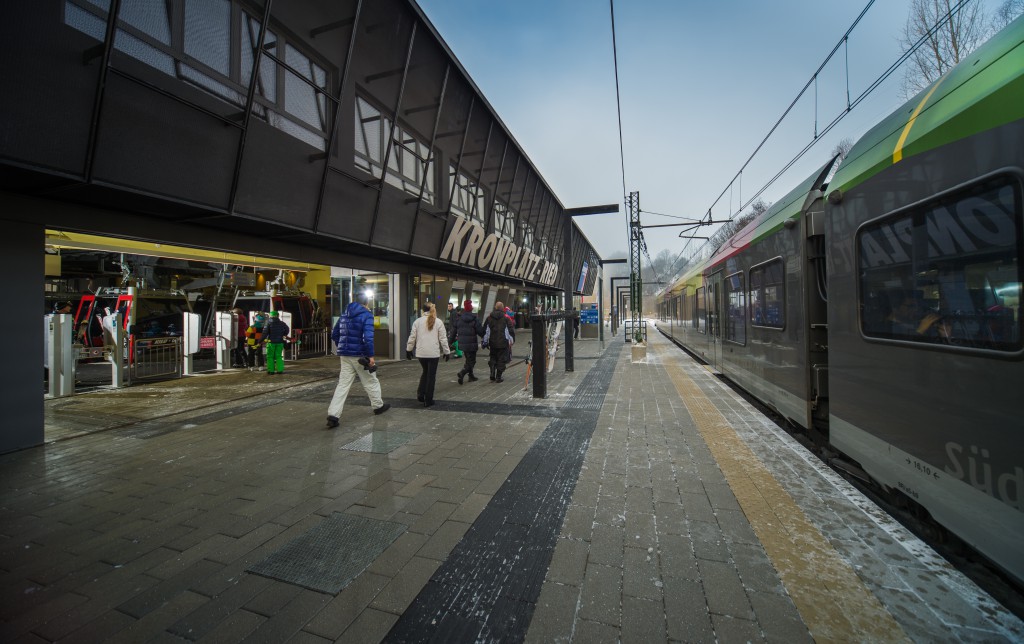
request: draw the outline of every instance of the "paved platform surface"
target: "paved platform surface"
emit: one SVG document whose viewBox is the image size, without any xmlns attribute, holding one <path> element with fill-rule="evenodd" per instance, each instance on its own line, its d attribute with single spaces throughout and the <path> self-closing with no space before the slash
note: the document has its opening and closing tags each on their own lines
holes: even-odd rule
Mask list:
<svg viewBox="0 0 1024 644">
<path fill-rule="evenodd" d="M 573 373 L 559 362 L 549 377 L 549 397 L 535 400 L 524 386 L 525 364 L 512 366 L 504 383 L 477 382 L 457 385 L 455 361 L 440 367 L 435 407 L 425 410 L 415 401 L 418 362 L 385 362 L 379 372 L 389 412 L 376 417 L 357 383 L 335 431 L 323 426 L 338 367 L 333 357 L 288 364 L 284 377 L 239 371 L 46 401 L 47 445 L 0 456 L 0 636 L 3 642 L 188 641 L 225 642 L 530 641 L 585 642 L 1024 641 L 1024 625 L 674 346 L 652 332 L 646 360 L 634 364 L 622 340 L 578 341 Z"/>
</svg>

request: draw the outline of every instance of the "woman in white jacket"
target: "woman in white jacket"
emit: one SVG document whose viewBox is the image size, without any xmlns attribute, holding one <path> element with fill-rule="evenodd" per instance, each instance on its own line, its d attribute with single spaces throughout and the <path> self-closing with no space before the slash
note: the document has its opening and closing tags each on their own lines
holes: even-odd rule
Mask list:
<svg viewBox="0 0 1024 644">
<path fill-rule="evenodd" d="M 426 407 L 434 406 L 434 393 L 437 369 L 439 361 L 443 354 L 444 361 L 449 361 L 450 353 L 445 326 L 437 320 L 435 304 L 427 303 L 422 306 L 423 315 L 414 322 L 407 344 L 407 358 L 411 359 L 413 350 L 421 363 L 422 372 L 417 392 L 417 399 Z"/>
</svg>

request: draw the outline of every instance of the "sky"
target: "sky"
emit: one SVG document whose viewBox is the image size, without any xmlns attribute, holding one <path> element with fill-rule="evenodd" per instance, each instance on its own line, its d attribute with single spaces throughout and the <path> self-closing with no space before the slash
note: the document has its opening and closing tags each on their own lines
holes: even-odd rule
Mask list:
<svg viewBox="0 0 1024 644">
<path fill-rule="evenodd" d="M 846 109 L 848 91 L 854 101 L 900 57 L 900 38 L 911 0 L 876 0 L 846 42 L 749 165 L 748 159 L 863 11 L 869 0 L 722 0 L 620 0 L 614 3 L 622 141 L 620 148 L 610 2 L 599 0 L 417 0 L 419 5 L 565 208 L 619 203 L 620 213 L 575 219 L 602 258 L 628 257 L 626 194 L 639 191 L 642 225 L 680 223 L 669 217 L 699 217 L 711 210 L 715 219 L 728 218 L 768 183 L 816 134 Z M 856 139 L 903 103 L 900 69 L 849 113 L 798 162 L 760 196 L 767 202 L 774 202 L 827 161 L 839 139 Z M 664 250 L 689 256 L 702 242 L 680 239 L 679 228 L 654 228 L 643 231 L 651 258 Z M 990 14 L 998 0 L 982 0 Z M 705 227 L 697 234 L 707 236 L 715 227 Z"/>
</svg>

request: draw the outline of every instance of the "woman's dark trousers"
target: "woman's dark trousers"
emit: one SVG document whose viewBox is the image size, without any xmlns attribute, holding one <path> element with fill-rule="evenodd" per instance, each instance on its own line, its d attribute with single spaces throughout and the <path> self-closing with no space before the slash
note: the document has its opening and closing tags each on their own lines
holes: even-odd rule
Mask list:
<svg viewBox="0 0 1024 644">
<path fill-rule="evenodd" d="M 422 372 L 417 392 L 417 399 L 427 405 L 432 405 L 434 401 L 434 394 L 436 378 L 436 374 L 440 358 L 419 358 L 422 370 Z"/>
</svg>

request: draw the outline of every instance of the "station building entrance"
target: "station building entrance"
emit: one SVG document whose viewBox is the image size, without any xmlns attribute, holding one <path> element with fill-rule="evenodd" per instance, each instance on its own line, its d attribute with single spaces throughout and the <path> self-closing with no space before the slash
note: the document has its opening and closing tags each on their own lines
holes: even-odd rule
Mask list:
<svg viewBox="0 0 1024 644">
<path fill-rule="evenodd" d="M 44 394 L 52 397 L 103 386 L 126 386 L 139 382 L 179 377 L 196 373 L 249 366 L 244 357 L 244 329 L 272 309 L 282 311 L 300 342 L 286 351 L 286 358 L 321 357 L 334 354 L 329 331 L 358 293 L 366 293 L 374 318 L 376 355 L 384 360 L 403 355 L 406 336 L 423 303 L 434 302 L 440 317 L 447 320 L 448 303 L 460 311 L 467 300 L 483 318 L 499 302 L 512 311 L 518 327 L 528 326 L 532 307 L 553 308 L 559 296 L 455 273 L 420 272 L 416 266 L 403 266 L 393 273 L 192 247 L 158 241 L 143 241 L 53 229 L 46 231 L 42 314 L 65 313 L 74 361 L 74 387 L 55 391 L 49 371 L 52 316 L 44 319 Z M 200 342 L 194 360 L 182 369 L 188 315 L 195 317 Z M 111 351 L 112 339 L 103 327 L 106 316 L 119 313 L 125 335 L 122 350 Z M 126 379 L 116 379 L 117 371 L 110 368 L 116 354 L 118 362 L 124 362 Z"/>
</svg>

